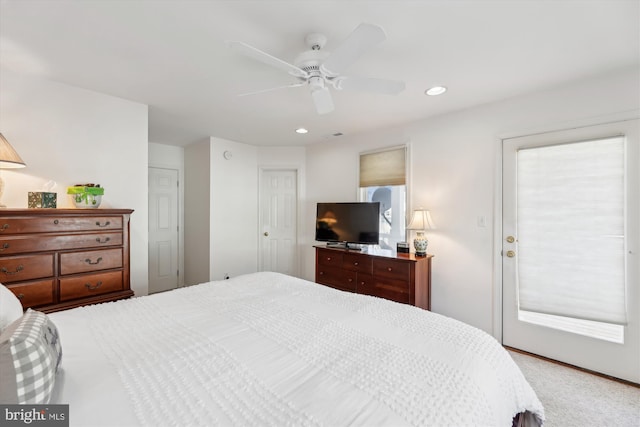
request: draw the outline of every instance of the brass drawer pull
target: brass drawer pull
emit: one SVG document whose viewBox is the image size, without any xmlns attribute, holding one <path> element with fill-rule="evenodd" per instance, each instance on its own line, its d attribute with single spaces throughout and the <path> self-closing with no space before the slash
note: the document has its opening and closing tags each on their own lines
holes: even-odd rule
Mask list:
<svg viewBox="0 0 640 427">
<path fill-rule="evenodd" d="M 100 257 L 94 262 L 92 262 L 90 258 L 85 259 L 85 262 L 91 265 L 95 265 L 99 264 L 102 260 L 102 257 Z"/>
<path fill-rule="evenodd" d="M 85 283 L 85 287 L 89 290 L 95 290 L 99 288 L 102 284 L 102 281 L 100 281 L 95 284 L 97 285 L 92 285 L 89 283 Z"/>
<path fill-rule="evenodd" d="M 97 239 L 96 237 L 96 242 L 101 243 L 106 243 L 110 241 L 110 239 L 111 238 L 107 237 L 103 240 L 102 241 L 100 237 L 98 237 Z"/>
<path fill-rule="evenodd" d="M 0 248 L 0 251 L 4 251 L 4 250 L 9 248 L 10 244 L 9 246 L 9 243 L 4 243 L 2 246 L 2 248 Z"/>
<path fill-rule="evenodd" d="M 0 232 L 1 232 L 9 228 L 10 227 L 8 223 L 7 225 L 6 223 L 0 228 Z"/>
<path fill-rule="evenodd" d="M 106 227 L 110 225 L 110 221 L 107 221 L 103 224 L 101 224 L 98 220 L 96 223 L 96 226 L 101 227 Z"/>
<path fill-rule="evenodd" d="M 23 265 L 19 265 L 16 269 L 16 271 L 12 272 L 8 271 L 6 267 L 2 267 L 0 270 L 2 272 L 6 274 L 7 275 L 14 275 L 25 269 L 24 268 Z"/>
</svg>

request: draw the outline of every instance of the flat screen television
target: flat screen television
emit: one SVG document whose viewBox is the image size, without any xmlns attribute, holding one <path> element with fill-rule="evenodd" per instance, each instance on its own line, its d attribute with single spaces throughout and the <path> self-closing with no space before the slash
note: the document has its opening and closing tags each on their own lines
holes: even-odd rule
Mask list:
<svg viewBox="0 0 640 427">
<path fill-rule="evenodd" d="M 377 245 L 379 241 L 380 202 L 335 202 L 333 203 L 318 203 L 317 207 L 315 240 L 318 241 L 342 243 L 347 245 L 352 244 Z"/>
</svg>

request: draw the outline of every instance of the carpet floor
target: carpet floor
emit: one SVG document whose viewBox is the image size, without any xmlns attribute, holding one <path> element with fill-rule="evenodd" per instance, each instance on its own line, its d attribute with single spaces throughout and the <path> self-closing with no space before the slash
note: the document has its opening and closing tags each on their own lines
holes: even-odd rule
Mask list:
<svg viewBox="0 0 640 427">
<path fill-rule="evenodd" d="M 508 351 L 520 368 L 545 408 L 546 421 L 544 427 L 640 427 L 640 389 L 581 371 L 512 351 Z"/>
</svg>

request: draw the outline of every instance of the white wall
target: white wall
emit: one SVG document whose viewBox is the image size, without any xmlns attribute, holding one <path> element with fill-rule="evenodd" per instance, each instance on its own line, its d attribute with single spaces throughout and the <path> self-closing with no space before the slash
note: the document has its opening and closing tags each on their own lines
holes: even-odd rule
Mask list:
<svg viewBox="0 0 640 427">
<path fill-rule="evenodd" d="M 210 143 L 208 139 L 188 146 L 184 150 L 184 166 L 185 170 L 184 189 L 184 285 L 192 285 L 205 282 L 210 280 L 210 251 L 211 181 L 210 148 Z"/>
<path fill-rule="evenodd" d="M 256 272 L 258 267 L 258 211 L 257 207 L 258 193 L 258 152 L 257 147 L 219 138 L 211 138 L 211 207 L 210 280 L 222 280 L 227 273 L 231 277 L 246 273 Z M 225 151 L 232 154 L 228 160 L 223 155 Z"/>
<path fill-rule="evenodd" d="M 432 311 L 462 320 L 490 333 L 494 333 L 494 317 L 500 309 L 494 302 L 494 292 L 500 281 L 494 273 L 494 262 L 499 256 L 499 242 L 494 242 L 498 204 L 500 196 L 500 137 L 507 133 L 525 133 L 529 130 L 562 127 L 573 121 L 592 118 L 640 108 L 640 73 L 634 68 L 566 85 L 555 89 L 417 122 L 402 128 L 390 129 L 383 134 L 362 135 L 310 146 L 307 150 L 307 202 L 305 206 L 307 221 L 314 221 L 316 202 L 332 200 L 356 200 L 358 152 L 396 144 L 405 137 L 409 140 L 411 156 L 410 209 L 422 206 L 430 209 L 438 229 L 428 232 L 429 244 L 428 252 L 434 254 L 432 278 Z M 314 273 L 313 250 L 313 233 L 308 231 L 304 277 L 313 280 Z M 478 227 L 478 216 L 487 217 L 487 227 Z"/>
<path fill-rule="evenodd" d="M 148 207 L 147 203 L 148 185 L 147 163 L 148 155 L 147 141 L 148 107 L 144 105 L 66 85 L 14 73 L 3 69 L 0 74 L 0 130 L 11 143 L 26 163 L 26 169 L 0 171 L 7 184 L 3 201 L 8 207 L 27 208 L 27 191 L 39 191 L 47 181 L 54 180 L 57 184 L 58 208 L 74 207 L 66 193 L 66 187 L 79 183 L 100 183 L 105 189 L 102 207 L 135 209 L 130 221 L 131 243 L 131 285 L 136 295 L 146 295 L 148 290 Z"/>
</svg>

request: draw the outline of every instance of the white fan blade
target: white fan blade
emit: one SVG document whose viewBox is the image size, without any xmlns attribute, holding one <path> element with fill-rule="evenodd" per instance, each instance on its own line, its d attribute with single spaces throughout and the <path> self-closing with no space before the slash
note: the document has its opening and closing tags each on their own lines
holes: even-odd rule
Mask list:
<svg viewBox="0 0 640 427">
<path fill-rule="evenodd" d="M 307 78 L 308 73 L 301 69 L 280 59 L 266 53 L 258 49 L 239 41 L 227 41 L 226 43 L 228 47 L 244 55 L 256 60 L 284 71 L 296 77 Z"/>
<path fill-rule="evenodd" d="M 334 50 L 321 66 L 321 70 L 325 73 L 331 76 L 336 76 L 340 74 L 363 54 L 372 47 L 386 39 L 386 35 L 383 29 L 379 26 L 371 24 L 362 23 L 351 33 L 343 43 Z"/>
<path fill-rule="evenodd" d="M 374 78 L 354 77 L 340 77 L 333 82 L 336 89 L 345 90 L 363 91 L 377 93 L 392 95 L 395 95 L 401 92 L 405 89 L 405 83 L 402 81 L 398 81 Z"/>
<path fill-rule="evenodd" d="M 316 110 L 318 114 L 326 114 L 331 112 L 334 110 L 334 106 L 331 95 L 327 87 L 323 88 L 318 88 L 314 89 L 311 93 Z"/>
<path fill-rule="evenodd" d="M 240 97 L 245 96 L 259 94 L 263 93 L 282 89 L 287 88 L 299 87 L 300 86 L 306 85 L 306 82 L 297 82 L 299 83 L 294 83 L 287 85 L 281 86 L 265 89 L 254 91 L 240 94 L 236 95 Z"/>
</svg>

